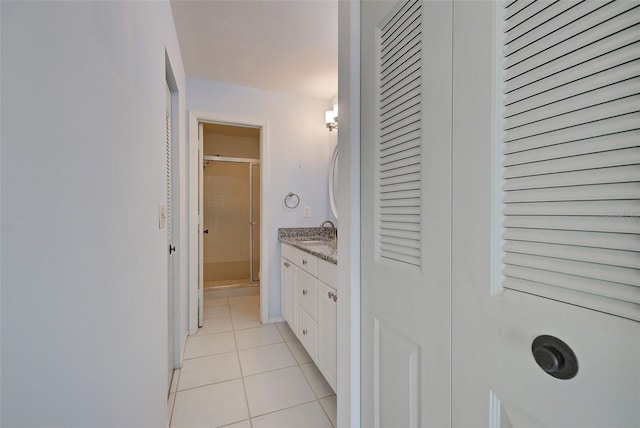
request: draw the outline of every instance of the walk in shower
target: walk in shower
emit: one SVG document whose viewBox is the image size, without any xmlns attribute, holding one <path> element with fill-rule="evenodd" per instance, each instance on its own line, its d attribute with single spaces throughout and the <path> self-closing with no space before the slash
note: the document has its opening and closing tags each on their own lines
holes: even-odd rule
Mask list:
<svg viewBox="0 0 640 428">
<path fill-rule="evenodd" d="M 205 289 L 224 287 L 238 287 L 259 285 L 260 249 L 260 159 L 238 158 L 215 156 L 204 156 L 203 199 L 203 280 Z"/>
</svg>

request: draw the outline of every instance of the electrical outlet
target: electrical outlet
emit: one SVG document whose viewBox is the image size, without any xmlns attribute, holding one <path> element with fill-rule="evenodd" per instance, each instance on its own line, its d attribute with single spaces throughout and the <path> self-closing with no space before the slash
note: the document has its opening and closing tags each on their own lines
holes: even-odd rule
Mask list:
<svg viewBox="0 0 640 428">
<path fill-rule="evenodd" d="M 305 206 L 303 210 L 304 219 L 305 218 L 310 218 L 311 216 L 311 208 L 309 206 Z"/>
</svg>

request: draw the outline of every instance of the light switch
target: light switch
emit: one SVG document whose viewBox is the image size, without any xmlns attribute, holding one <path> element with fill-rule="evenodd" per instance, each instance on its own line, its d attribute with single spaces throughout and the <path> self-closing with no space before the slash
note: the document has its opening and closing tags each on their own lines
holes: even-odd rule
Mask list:
<svg viewBox="0 0 640 428">
<path fill-rule="evenodd" d="M 162 203 L 159 207 L 159 229 L 163 229 L 165 227 L 166 223 L 166 206 L 163 204 Z"/>
<path fill-rule="evenodd" d="M 305 206 L 303 210 L 304 219 L 305 218 L 310 218 L 311 216 L 311 208 L 309 206 Z"/>
</svg>

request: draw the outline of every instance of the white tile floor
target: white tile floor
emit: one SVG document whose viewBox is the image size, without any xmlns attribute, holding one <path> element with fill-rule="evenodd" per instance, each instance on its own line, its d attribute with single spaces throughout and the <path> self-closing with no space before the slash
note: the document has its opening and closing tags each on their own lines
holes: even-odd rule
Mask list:
<svg viewBox="0 0 640 428">
<path fill-rule="evenodd" d="M 336 413 L 336 396 L 286 323 L 261 325 L 259 319 L 259 299 L 257 295 L 226 297 L 220 297 L 220 293 L 208 293 L 205 297 L 205 326 L 199 329 L 198 334 L 187 339 L 183 368 L 175 371 L 169 399 L 170 427 L 185 427 L 290 428 L 335 427 Z"/>
</svg>

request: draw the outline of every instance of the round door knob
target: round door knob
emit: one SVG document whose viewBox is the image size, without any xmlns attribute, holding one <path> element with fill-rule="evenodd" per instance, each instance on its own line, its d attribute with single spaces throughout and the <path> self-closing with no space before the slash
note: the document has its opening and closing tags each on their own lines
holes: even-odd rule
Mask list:
<svg viewBox="0 0 640 428">
<path fill-rule="evenodd" d="M 561 354 L 555 348 L 547 346 L 542 346 L 534 349 L 533 352 L 534 358 L 538 365 L 546 372 L 551 374 L 556 373 L 564 366 L 564 360 Z"/>
<path fill-rule="evenodd" d="M 553 336 L 547 335 L 542 335 L 535 338 L 531 346 L 532 354 L 538 366 L 546 373 L 556 378 L 565 380 L 573 378 L 578 373 L 578 361 L 576 356 L 572 349 L 563 341 Z"/>
</svg>

